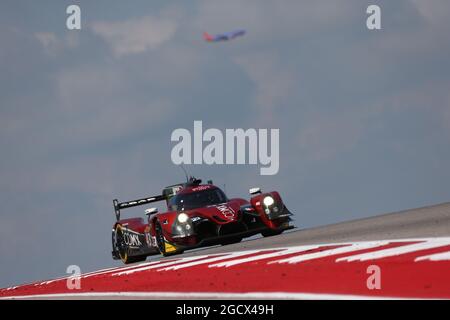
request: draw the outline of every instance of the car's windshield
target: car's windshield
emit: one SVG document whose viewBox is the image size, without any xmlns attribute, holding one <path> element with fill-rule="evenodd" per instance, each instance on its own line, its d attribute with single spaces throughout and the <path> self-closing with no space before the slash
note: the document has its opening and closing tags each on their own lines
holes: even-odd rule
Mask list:
<svg viewBox="0 0 450 320">
<path fill-rule="evenodd" d="M 228 201 L 225 195 L 220 189 L 216 188 L 217 189 L 211 189 L 190 193 L 179 194 L 170 199 L 168 204 L 169 210 L 180 211 L 189 210 L 210 205 L 219 204 Z"/>
</svg>

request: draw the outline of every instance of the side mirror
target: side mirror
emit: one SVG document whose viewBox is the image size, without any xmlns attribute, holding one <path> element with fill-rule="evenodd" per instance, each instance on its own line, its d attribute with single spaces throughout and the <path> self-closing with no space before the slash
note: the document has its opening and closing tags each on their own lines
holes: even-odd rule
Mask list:
<svg viewBox="0 0 450 320">
<path fill-rule="evenodd" d="M 258 187 L 254 187 L 256 188 L 251 188 L 249 189 L 249 193 L 252 195 L 260 194 L 261 193 L 261 189 Z"/>
<path fill-rule="evenodd" d="M 146 215 L 149 216 L 158 212 L 158 209 L 156 208 L 148 208 L 150 209 L 146 209 L 145 212 Z"/>
</svg>

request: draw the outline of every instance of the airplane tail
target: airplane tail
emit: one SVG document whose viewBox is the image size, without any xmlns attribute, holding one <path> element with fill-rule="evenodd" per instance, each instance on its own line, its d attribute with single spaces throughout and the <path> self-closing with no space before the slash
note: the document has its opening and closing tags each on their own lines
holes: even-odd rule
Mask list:
<svg viewBox="0 0 450 320">
<path fill-rule="evenodd" d="M 203 35 L 204 40 L 208 41 L 212 41 L 213 39 L 213 37 L 209 34 L 206 32 L 204 32 Z"/>
</svg>

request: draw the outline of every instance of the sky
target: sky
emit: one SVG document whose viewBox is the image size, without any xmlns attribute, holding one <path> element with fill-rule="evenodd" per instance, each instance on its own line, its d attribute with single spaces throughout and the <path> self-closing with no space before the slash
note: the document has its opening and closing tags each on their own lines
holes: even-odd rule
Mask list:
<svg viewBox="0 0 450 320">
<path fill-rule="evenodd" d="M 111 228 L 114 222 L 112 199 L 127 200 L 160 193 L 163 186 L 183 181 L 185 173 L 171 161 L 171 133 L 178 128 L 193 130 L 194 120 L 202 120 L 204 128 L 276 128 L 280 130 L 280 167 L 277 175 L 261 177 L 258 165 L 186 165 L 189 174 L 214 182 L 225 189 L 229 197 L 247 197 L 250 186 L 279 191 L 288 207 L 295 215 L 295 225 L 301 229 L 449 201 L 450 179 L 450 43 L 448 39 L 450 2 L 446 0 L 422 0 L 264 1 L 249 0 L 243 1 L 120 1 L 2 0 L 0 8 L 0 287 L 46 279 L 65 274 L 67 266 L 75 264 L 84 272 L 121 264 L 111 259 Z M 233 41 L 213 44 L 203 41 L 202 32 L 217 33 L 244 28 L 248 34 Z M 75 3 L 81 7 L 81 30 L 67 30 L 66 7 Z M 381 7 L 381 30 L 368 30 L 366 8 L 373 3 Z M 143 207 L 123 214 L 144 217 Z"/>
</svg>

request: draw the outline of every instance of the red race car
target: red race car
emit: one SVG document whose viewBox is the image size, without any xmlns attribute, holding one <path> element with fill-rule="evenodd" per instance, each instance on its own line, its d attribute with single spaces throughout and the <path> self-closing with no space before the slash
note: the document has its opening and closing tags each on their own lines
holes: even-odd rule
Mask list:
<svg viewBox="0 0 450 320">
<path fill-rule="evenodd" d="M 113 201 L 114 208 L 117 220 L 112 229 L 112 253 L 113 259 L 120 259 L 126 264 L 145 260 L 147 256 L 160 253 L 165 256 L 180 253 L 187 249 L 210 245 L 223 245 L 240 242 L 244 237 L 248 237 L 261 233 L 264 237 L 281 234 L 284 230 L 294 228 L 291 224 L 291 214 L 284 204 L 278 192 L 262 193 L 259 188 L 250 188 L 251 199 L 248 201 L 240 198 L 228 199 L 224 192 L 210 181 L 206 184 L 202 184 L 200 179 L 190 178 L 187 182 L 164 188 L 161 195 L 124 202 Z M 142 218 L 121 219 L 121 210 L 158 201 L 166 201 L 167 207 L 167 212 L 158 212 L 157 208 L 146 209 L 147 221 Z"/>
</svg>

